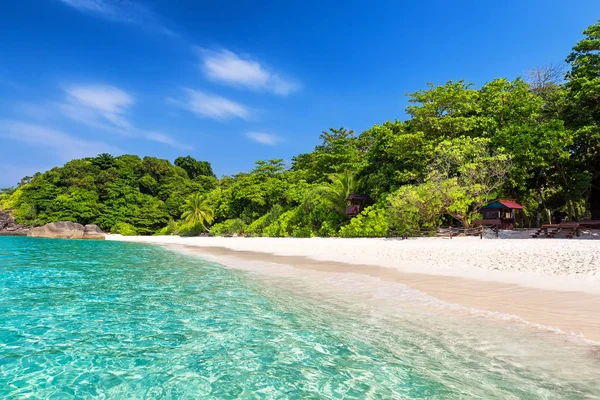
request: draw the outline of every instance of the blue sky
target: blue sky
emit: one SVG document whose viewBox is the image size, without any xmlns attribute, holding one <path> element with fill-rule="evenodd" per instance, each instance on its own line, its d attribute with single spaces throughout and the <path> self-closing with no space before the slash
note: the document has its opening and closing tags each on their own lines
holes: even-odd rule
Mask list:
<svg viewBox="0 0 600 400">
<path fill-rule="evenodd" d="M 600 18 L 600 6 L 596 0 L 566 2 L 557 0 L 453 1 L 294 1 L 90 0 L 21 0 L 2 3 L 0 15 L 0 187 L 14 185 L 21 177 L 59 165 L 71 159 L 103 153 L 148 155 L 171 159 L 187 154 L 211 162 L 218 176 L 251 169 L 256 159 L 283 158 L 289 161 L 293 155 L 311 150 L 318 142 L 319 131 L 342 126 L 360 132 L 379 122 L 405 118 L 406 94 L 424 88 L 428 81 L 437 84 L 462 79 L 479 85 L 497 77 L 515 78 L 531 67 L 562 62 L 585 28 Z"/>
</svg>

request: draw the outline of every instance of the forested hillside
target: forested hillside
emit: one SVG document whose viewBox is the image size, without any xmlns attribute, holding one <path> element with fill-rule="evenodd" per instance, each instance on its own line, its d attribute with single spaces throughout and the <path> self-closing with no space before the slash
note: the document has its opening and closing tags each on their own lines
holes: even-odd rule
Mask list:
<svg viewBox="0 0 600 400">
<path fill-rule="evenodd" d="M 58 221 L 73 221 L 85 224 L 93 223 L 108 231 L 129 234 L 151 234 L 163 227 L 173 218 L 179 218 L 181 213 L 180 209 L 186 198 L 193 193 L 206 192 L 217 186 L 217 180 L 212 171 L 210 164 L 197 161 L 190 157 L 180 157 L 175 162 L 175 166 L 168 161 L 150 157 L 141 158 L 134 155 L 126 155 L 114 157 L 104 153 L 96 157 L 70 161 L 61 168 L 54 168 L 42 174 L 24 178 L 16 189 L 7 191 L 1 204 L 4 209 L 14 210 L 16 221 L 34 225 L 38 225 Z"/>
<path fill-rule="evenodd" d="M 325 131 L 314 151 L 294 157 L 288 169 L 283 160 L 258 161 L 252 171 L 217 179 L 208 163 L 181 156 L 172 164 L 167 160 L 129 155 L 115 157 L 105 154 L 92 158 L 71 161 L 64 166 L 23 180 L 16 188 L 5 189 L 1 199 L 1 208 L 14 210 L 17 221 L 37 225 L 52 221 L 66 220 L 98 224 L 105 230 L 126 234 L 181 233 L 194 234 L 209 228 L 213 234 L 240 234 L 278 236 L 385 236 L 393 229 L 404 231 L 430 229 L 453 220 L 469 225 L 484 202 L 499 197 L 517 198 L 525 207 L 526 224 L 548 221 L 552 211 L 565 211 L 570 219 L 600 218 L 600 27 L 599 23 L 584 31 L 585 38 L 574 47 L 564 72 L 560 66 L 535 68 L 522 78 L 511 80 L 500 78 L 478 87 L 465 81 L 449 82 L 440 86 L 432 85 L 409 96 L 408 119 L 384 122 L 358 134 L 343 128 Z M 352 220 L 344 215 L 346 195 L 353 192 L 368 194 L 374 199 L 374 205 Z"/>
</svg>

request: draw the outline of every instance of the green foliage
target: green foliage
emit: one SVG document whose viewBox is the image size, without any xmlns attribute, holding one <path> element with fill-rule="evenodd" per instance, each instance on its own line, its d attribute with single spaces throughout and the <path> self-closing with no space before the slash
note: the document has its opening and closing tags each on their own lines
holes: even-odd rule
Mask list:
<svg viewBox="0 0 600 400">
<path fill-rule="evenodd" d="M 170 219 L 166 226 L 159 230 L 154 234 L 155 236 L 174 235 L 178 235 L 184 228 L 183 226 L 172 219 Z"/>
<path fill-rule="evenodd" d="M 186 172 L 168 161 L 150 157 L 141 158 L 133 155 L 114 157 L 108 154 L 101 154 L 96 157 L 69 161 L 63 166 L 23 179 L 20 185 L 1 200 L 0 206 L 5 209 L 14 210 L 16 221 L 33 225 L 40 225 L 50 222 L 68 220 L 84 224 L 93 223 L 98 224 L 104 231 L 112 231 L 114 226 L 124 223 L 133 226 L 138 234 L 153 234 L 165 226 L 171 218 L 179 218 L 184 201 L 190 194 L 205 192 L 215 187 L 217 178 L 203 176 L 193 180 L 188 177 Z"/>
<path fill-rule="evenodd" d="M 277 204 L 267 213 L 260 217 L 254 221 L 246 228 L 245 232 L 252 235 L 262 235 L 263 231 L 266 227 L 270 225 L 278 219 L 284 211 L 283 207 L 281 205 Z"/>
<path fill-rule="evenodd" d="M 590 203 L 591 215 L 592 219 L 600 219 L 600 20 L 583 31 L 585 37 L 573 47 L 573 51 L 566 60 L 571 65 L 571 69 L 567 75 L 567 95 L 564 115 L 565 125 L 574 131 L 574 140 L 571 150 L 577 159 L 581 161 L 587 171 L 591 174 L 590 189 Z"/>
<path fill-rule="evenodd" d="M 123 222 L 118 222 L 118 223 L 111 227 L 111 228 L 110 232 L 114 234 L 120 234 L 124 236 L 132 236 L 137 235 L 138 232 L 136 231 L 135 227 L 130 224 Z"/>
<path fill-rule="evenodd" d="M 213 225 L 210 232 L 212 235 L 219 236 L 227 236 L 242 235 L 245 231 L 246 225 L 243 220 L 237 218 L 224 221 L 220 223 Z"/>
<path fill-rule="evenodd" d="M 203 161 L 199 161 L 188 155 L 188 156 L 176 158 L 174 162 L 175 166 L 179 167 L 186 171 L 189 178 L 194 179 L 201 176 L 211 177 L 215 177 L 211 166 L 209 162 Z"/>
<path fill-rule="evenodd" d="M 355 193 L 358 186 L 354 173 L 348 170 L 340 173 L 330 174 L 328 178 L 330 182 L 316 186 L 307 196 L 304 203 L 309 210 L 312 206 L 315 198 L 320 198 L 332 209 L 341 214 L 345 214 L 346 206 L 346 199 L 350 193 Z"/>
<path fill-rule="evenodd" d="M 384 237 L 389 234 L 390 226 L 388 217 L 385 208 L 368 207 L 356 217 L 351 220 L 349 224 L 341 227 L 339 234 L 342 237 Z"/>
<path fill-rule="evenodd" d="M 214 212 L 211 206 L 209 205 L 204 196 L 198 193 L 193 193 L 186 201 L 183 207 L 183 212 L 181 217 L 188 226 L 202 226 L 208 232 L 206 225 L 210 225 L 214 220 Z"/>
<path fill-rule="evenodd" d="M 323 131 L 320 136 L 322 143 L 314 148 L 313 152 L 299 155 L 293 158 L 292 165 L 293 170 L 298 171 L 305 171 L 306 178 L 309 182 L 322 181 L 331 173 L 339 173 L 348 170 L 357 169 L 357 166 L 361 164 L 361 152 L 358 146 L 359 141 L 352 130 L 348 130 L 342 127 L 338 129 L 330 128 L 329 131 Z"/>
<path fill-rule="evenodd" d="M 282 213 L 276 220 L 274 220 L 271 224 L 264 228 L 263 233 L 264 236 L 275 237 L 309 237 L 313 236 L 313 230 L 306 220 L 306 214 L 302 206 L 300 206 Z"/>
<path fill-rule="evenodd" d="M 397 230 L 400 234 L 407 233 L 411 233 L 423 230 L 431 230 L 439 225 L 443 211 L 443 200 L 440 192 L 437 191 L 433 182 L 427 182 L 419 185 L 406 185 L 388 196 L 388 212 L 392 227 Z"/>
<path fill-rule="evenodd" d="M 17 187 L 0 191 L 0 208 L 13 210 L 17 221 L 34 225 L 61 220 L 98 224 L 104 230 L 120 230 L 130 227 L 139 234 L 170 234 L 193 235 L 207 232 L 210 224 L 215 235 L 255 235 L 288 237 L 333 236 L 383 236 L 391 229 L 399 232 L 434 229 L 455 219 L 467 227 L 475 219 L 481 206 L 497 197 L 517 198 L 524 206 L 527 220 L 548 222 L 553 211 L 566 211 L 571 219 L 586 217 L 600 218 L 600 22 L 584 30 L 584 38 L 575 45 L 567 60 L 571 68 L 564 81 L 553 79 L 557 71 L 538 69 L 535 81 L 495 79 L 478 87 L 461 80 L 427 87 L 408 95 L 407 121 L 388 121 L 374 126 L 359 134 L 344 128 L 321 131 L 319 144 L 311 151 L 292 158 L 290 168 L 282 159 L 258 160 L 251 171 L 217 179 L 209 163 L 186 156 L 175 159 L 174 165 L 163 159 L 130 155 L 115 157 L 108 154 L 68 162 L 64 166 L 23 178 Z M 369 194 L 376 203 L 349 222 L 345 215 L 347 195 L 351 193 Z"/>
</svg>

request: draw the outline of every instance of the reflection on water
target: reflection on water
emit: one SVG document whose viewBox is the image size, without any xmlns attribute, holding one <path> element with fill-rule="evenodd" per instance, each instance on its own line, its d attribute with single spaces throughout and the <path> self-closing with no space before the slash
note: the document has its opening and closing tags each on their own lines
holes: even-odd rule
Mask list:
<svg viewBox="0 0 600 400">
<path fill-rule="evenodd" d="M 245 265 L 259 273 L 230 269 L 208 261 L 146 245 L 111 242 L 92 242 L 0 237 L 0 398 L 43 397 L 72 398 L 441 398 L 592 398 L 600 395 L 600 362 L 594 358 L 593 347 L 574 340 L 517 324 L 507 324 L 443 304 L 400 285 L 356 275 L 303 271 L 266 265 Z"/>
</svg>

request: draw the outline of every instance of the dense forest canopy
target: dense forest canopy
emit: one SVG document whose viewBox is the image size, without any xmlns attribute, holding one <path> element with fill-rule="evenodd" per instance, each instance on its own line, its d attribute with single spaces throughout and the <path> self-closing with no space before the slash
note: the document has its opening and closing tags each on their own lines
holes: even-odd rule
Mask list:
<svg viewBox="0 0 600 400">
<path fill-rule="evenodd" d="M 570 67 L 564 74 L 559 66 L 535 68 L 523 79 L 496 79 L 478 88 L 464 81 L 452 81 L 440 86 L 433 85 L 409 95 L 408 120 L 383 122 L 359 134 L 344 128 L 326 130 L 312 152 L 295 156 L 289 169 L 281 159 L 258 161 L 252 171 L 217 179 L 209 163 L 188 156 L 177 158 L 174 163 L 151 157 L 101 155 L 69 162 L 62 167 L 24 178 L 16 188 L 4 189 L 0 195 L 2 209 L 12 210 L 17 221 L 34 225 L 63 220 L 97 224 L 106 231 L 127 234 L 194 234 L 209 230 L 215 234 L 239 234 L 277 236 L 385 236 L 392 230 L 409 231 L 431 229 L 454 220 L 467 226 L 478 217 L 478 208 L 497 197 L 517 198 L 524 205 L 527 225 L 549 221 L 552 211 L 565 211 L 570 219 L 590 218 L 600 220 L 600 22 L 584 30 L 584 36 L 567 58 Z M 344 215 L 345 199 L 350 192 L 371 195 L 375 203 L 351 220 Z"/>
</svg>

